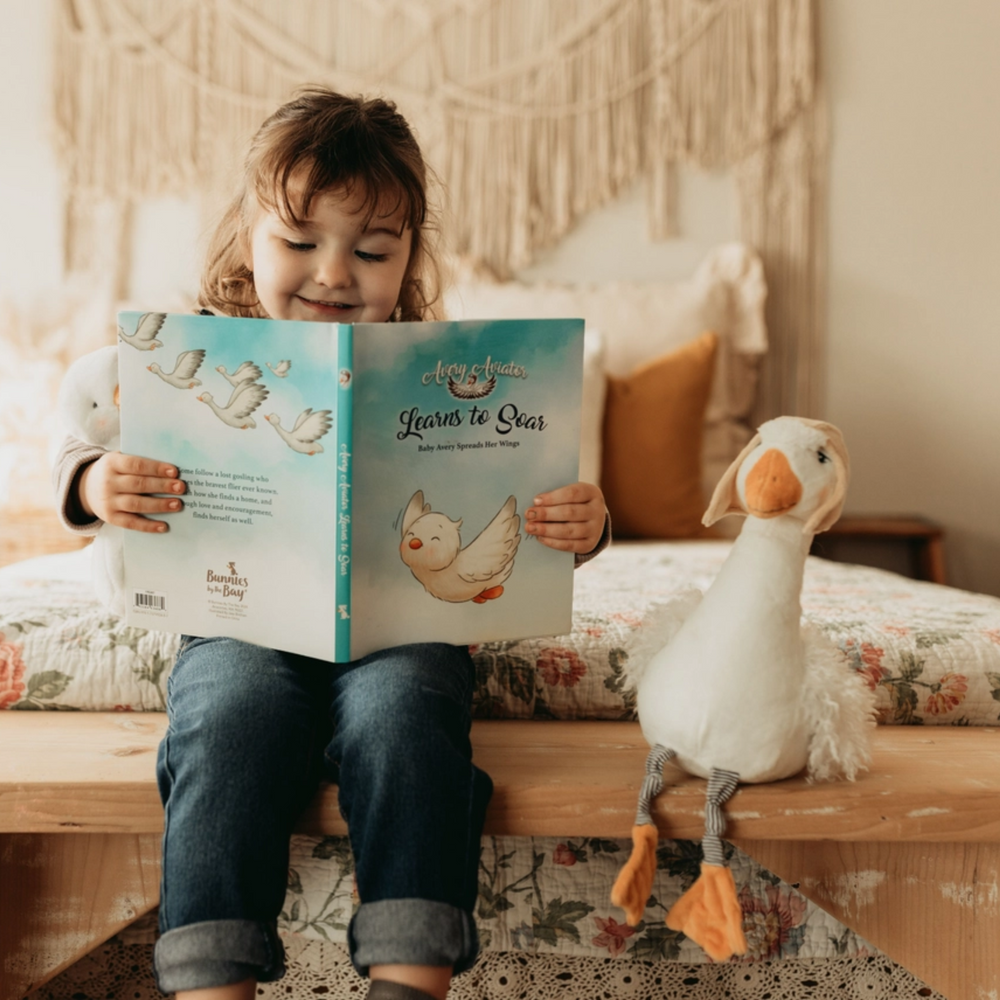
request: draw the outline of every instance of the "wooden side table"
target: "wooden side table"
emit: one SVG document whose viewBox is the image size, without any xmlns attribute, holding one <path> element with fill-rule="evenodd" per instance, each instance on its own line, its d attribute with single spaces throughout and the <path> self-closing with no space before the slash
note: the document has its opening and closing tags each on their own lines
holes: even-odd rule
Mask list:
<svg viewBox="0 0 1000 1000">
<path fill-rule="evenodd" d="M 75 550 L 84 547 L 92 540 L 89 536 L 76 535 L 66 530 L 60 522 L 54 508 L 32 508 L 15 510 L 0 509 L 0 566 L 45 554 Z"/>
<path fill-rule="evenodd" d="M 826 532 L 815 537 L 811 551 L 812 554 L 840 561 L 850 561 L 882 566 L 880 562 L 871 560 L 878 548 L 884 552 L 895 548 L 897 562 L 900 554 L 906 563 L 904 567 L 890 566 L 882 567 L 898 569 L 915 578 L 941 584 L 947 584 L 944 551 L 944 529 L 938 524 L 922 516 L 908 515 L 877 515 L 873 516 L 844 516 Z"/>
</svg>

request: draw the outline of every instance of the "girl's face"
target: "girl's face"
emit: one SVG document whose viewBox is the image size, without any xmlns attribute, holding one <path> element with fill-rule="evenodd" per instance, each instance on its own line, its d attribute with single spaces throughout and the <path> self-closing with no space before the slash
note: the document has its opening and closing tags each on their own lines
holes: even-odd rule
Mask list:
<svg viewBox="0 0 1000 1000">
<path fill-rule="evenodd" d="M 388 322 L 397 304 L 410 257 L 413 231 L 404 227 L 404 209 L 387 216 L 373 215 L 366 225 L 362 194 L 356 192 L 348 196 L 343 190 L 332 190 L 314 198 L 309 216 L 299 227 L 286 223 L 274 212 L 259 206 L 250 234 L 251 262 L 256 293 L 265 312 L 270 318 L 342 322 Z"/>
</svg>

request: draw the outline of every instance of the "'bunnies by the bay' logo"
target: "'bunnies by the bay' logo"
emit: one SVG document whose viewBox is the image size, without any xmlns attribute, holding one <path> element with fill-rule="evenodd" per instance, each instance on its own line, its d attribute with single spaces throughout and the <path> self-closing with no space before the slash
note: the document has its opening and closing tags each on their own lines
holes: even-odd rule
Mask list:
<svg viewBox="0 0 1000 1000">
<path fill-rule="evenodd" d="M 249 588 L 249 577 L 239 575 L 235 562 L 229 562 L 225 573 L 217 573 L 211 569 L 207 570 L 206 580 L 208 593 L 226 599 L 242 602 Z"/>
</svg>

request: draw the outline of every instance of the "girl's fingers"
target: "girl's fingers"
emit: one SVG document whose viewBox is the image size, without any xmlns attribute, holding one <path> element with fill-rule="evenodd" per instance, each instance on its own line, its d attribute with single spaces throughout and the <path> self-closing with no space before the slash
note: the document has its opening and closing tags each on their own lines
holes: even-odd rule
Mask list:
<svg viewBox="0 0 1000 1000">
<path fill-rule="evenodd" d="M 551 548 L 563 551 L 576 551 L 580 548 L 578 540 L 537 536 L 539 541 Z"/>
<path fill-rule="evenodd" d="M 596 519 L 596 514 L 588 505 L 580 504 L 558 504 L 560 505 L 532 507 L 526 511 L 526 518 L 529 523 L 533 521 L 560 522 L 584 522 Z"/>
<path fill-rule="evenodd" d="M 119 477 L 114 484 L 117 491 L 122 494 L 154 494 L 165 493 L 182 494 L 186 488 L 182 480 L 148 476 L 124 475 Z"/>
<path fill-rule="evenodd" d="M 542 505 L 565 504 L 584 504 L 602 497 L 599 488 L 589 483 L 579 482 L 547 492 L 538 494 L 534 499 L 535 504 Z"/>
<path fill-rule="evenodd" d="M 543 535 L 550 538 L 581 538 L 588 532 L 588 522 L 549 522 L 544 524 L 537 522 L 529 522 L 528 531 L 532 534 Z"/>
<path fill-rule="evenodd" d="M 144 514 L 158 514 L 179 511 L 184 504 L 179 499 L 154 497 L 130 494 L 123 494 L 118 497 L 118 511 L 123 514 L 135 513 Z"/>
<path fill-rule="evenodd" d="M 104 456 L 109 459 L 115 472 L 119 474 L 166 479 L 177 479 L 178 471 L 176 467 L 168 463 L 142 457 L 114 452 Z"/>
<path fill-rule="evenodd" d="M 156 460 L 118 453 L 111 453 L 111 473 L 109 485 L 116 493 L 148 494 L 153 493 L 184 493 L 186 486 L 178 477 L 178 471 L 175 466 Z"/>
<path fill-rule="evenodd" d="M 116 512 L 109 517 L 107 523 L 129 530 L 135 530 L 150 533 L 160 533 L 168 530 L 168 525 L 164 522 L 148 518 L 138 514 L 123 512 Z"/>
</svg>

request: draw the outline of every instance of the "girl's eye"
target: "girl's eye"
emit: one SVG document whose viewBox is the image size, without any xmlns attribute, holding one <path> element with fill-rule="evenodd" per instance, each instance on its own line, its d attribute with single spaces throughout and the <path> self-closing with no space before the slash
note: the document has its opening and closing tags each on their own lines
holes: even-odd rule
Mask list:
<svg viewBox="0 0 1000 1000">
<path fill-rule="evenodd" d="M 363 261 L 372 262 L 382 262 L 388 259 L 388 254 L 376 254 L 359 250 L 356 252 L 356 256 Z"/>
<path fill-rule="evenodd" d="M 818 459 L 821 464 L 828 462 L 831 460 L 825 451 L 819 448 L 818 453 Z"/>
<path fill-rule="evenodd" d="M 289 240 L 285 240 L 284 242 L 287 248 L 296 251 L 303 252 L 311 250 L 315 248 L 315 244 L 301 242 L 297 242 Z"/>
</svg>

